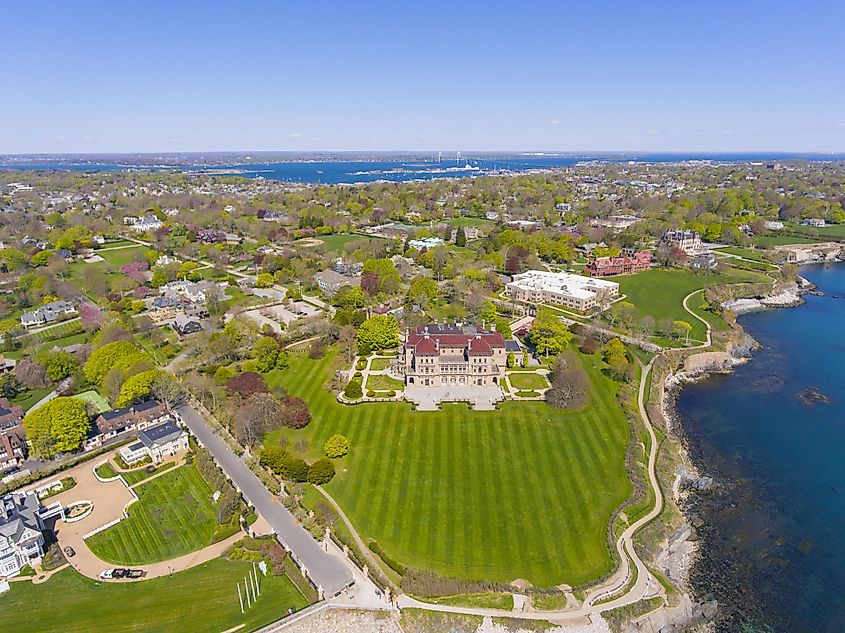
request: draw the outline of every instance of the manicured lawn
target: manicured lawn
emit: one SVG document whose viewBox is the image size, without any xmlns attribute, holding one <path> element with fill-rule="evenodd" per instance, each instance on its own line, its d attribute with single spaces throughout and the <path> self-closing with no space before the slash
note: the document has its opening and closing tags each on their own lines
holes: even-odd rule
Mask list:
<svg viewBox="0 0 845 633">
<path fill-rule="evenodd" d="M 365 389 L 368 390 L 379 391 L 400 390 L 404 388 L 404 383 L 400 380 L 395 379 L 384 375 L 368 375 Z"/>
<path fill-rule="evenodd" d="M 241 626 L 244 633 L 255 630 L 280 618 L 290 607 L 301 609 L 308 603 L 287 576 L 259 575 L 261 594 L 252 608 L 241 615 L 236 586 L 249 572 L 251 566 L 246 563 L 217 559 L 194 568 L 166 577 L 135 583 L 101 583 L 85 578 L 72 569 L 61 570 L 45 584 L 35 585 L 28 582 L 11 583 L 11 591 L 2 597 L 3 607 L 20 616 L 4 618 L 3 633 L 77 633 L 103 631 L 111 633 L 215 633 Z"/>
<path fill-rule="evenodd" d="M 327 251 L 338 253 L 342 252 L 346 244 L 357 239 L 367 238 L 368 239 L 382 239 L 368 236 L 353 234 L 335 234 L 337 235 L 315 236 L 315 239 L 321 240 L 324 244 Z"/>
<path fill-rule="evenodd" d="M 26 412 L 35 404 L 52 391 L 52 387 L 45 387 L 47 388 L 42 388 L 30 390 L 23 392 L 11 400 L 13 403 L 19 405 Z"/>
<path fill-rule="evenodd" d="M 505 402 L 500 411 L 476 412 L 456 403 L 436 412 L 415 412 L 405 403 L 376 403 L 344 406 L 322 388 L 332 361 L 332 353 L 317 362 L 297 355 L 288 370 L 269 373 L 268 383 L 284 385 L 291 394 L 307 399 L 313 417 L 309 426 L 300 431 L 288 429 L 271 434 L 266 441 L 276 441 L 284 434 L 291 449 L 310 459 L 318 458 L 328 436 L 340 432 L 351 442 L 349 455 L 336 462 L 337 476 L 326 488 L 342 506 L 364 539 L 375 539 L 387 554 L 406 565 L 431 569 L 457 577 L 506 581 L 523 578 L 543 588 L 565 582 L 576 586 L 609 572 L 613 563 L 605 537 L 611 514 L 631 492 L 624 465 L 629 428 L 615 400 L 616 385 L 600 373 L 600 360 L 586 359 L 585 367 L 593 381 L 591 406 L 580 412 L 560 412 L 541 402 Z"/>
<path fill-rule="evenodd" d="M 112 466 L 110 462 L 106 462 L 96 467 L 95 471 L 98 476 L 104 479 L 110 479 L 116 477 L 117 473 Z"/>
<path fill-rule="evenodd" d="M 176 461 L 168 461 L 158 466 L 151 472 L 147 472 L 146 467 L 131 471 L 122 473 L 124 479 L 128 485 L 132 486 L 158 474 L 172 468 L 176 465 Z"/>
<path fill-rule="evenodd" d="M 104 560 L 123 565 L 137 565 L 170 559 L 202 548 L 210 544 L 216 524 L 215 509 L 211 501 L 212 492 L 195 467 L 187 464 L 138 488 L 137 493 L 140 500 L 129 507 L 129 517 L 116 525 L 88 539 L 87 544 L 95 554 Z"/>
<path fill-rule="evenodd" d="M 388 358 L 375 358 L 370 361 L 370 371 L 380 371 L 385 369 L 391 365 L 392 359 Z"/>
<path fill-rule="evenodd" d="M 693 325 L 689 340 L 704 341 L 706 328 L 701 322 L 695 319 L 684 310 L 682 303 L 685 296 L 696 290 L 727 283 L 751 282 L 764 283 L 769 281 L 765 275 L 755 272 L 729 268 L 725 272 L 717 274 L 695 274 L 689 271 L 674 269 L 653 269 L 632 275 L 615 277 L 612 279 L 620 284 L 620 293 L 627 295 L 627 300 L 637 307 L 640 315 L 651 315 L 658 324 L 662 319 L 683 320 Z"/>
<path fill-rule="evenodd" d="M 545 377 L 533 372 L 513 372 L 507 374 L 508 381 L 513 388 L 523 390 L 533 390 L 545 388 L 549 386 Z"/>
<path fill-rule="evenodd" d="M 760 252 L 747 248 L 730 246 L 717 249 L 716 252 L 725 253 L 760 262 L 765 262 L 766 260 Z"/>
<path fill-rule="evenodd" d="M 113 270 L 118 270 L 122 265 L 133 262 L 145 260 L 144 255 L 148 249 L 141 245 L 133 247 L 114 250 L 102 251 L 96 253 L 107 261 Z"/>
<path fill-rule="evenodd" d="M 807 237 L 793 237 L 782 235 L 773 235 L 762 235 L 753 237 L 751 241 L 754 245 L 765 248 L 775 246 L 795 244 L 804 244 L 822 241 L 819 239 L 814 239 Z"/>
</svg>

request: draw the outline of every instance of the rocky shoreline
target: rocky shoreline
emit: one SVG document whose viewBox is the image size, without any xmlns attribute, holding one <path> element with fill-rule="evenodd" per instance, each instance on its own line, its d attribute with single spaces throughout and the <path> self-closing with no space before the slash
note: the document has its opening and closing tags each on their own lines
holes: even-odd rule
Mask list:
<svg viewBox="0 0 845 633">
<path fill-rule="evenodd" d="M 676 407 L 676 398 L 685 385 L 707 379 L 713 375 L 730 373 L 738 366 L 748 363 L 760 345 L 737 324 L 738 338 L 723 352 L 705 351 L 685 357 L 682 369 L 666 375 L 660 408 L 667 430 L 677 441 L 677 452 L 682 464 L 678 469 L 672 488 L 672 494 L 685 519 L 683 526 L 669 537 L 666 547 L 655 562 L 684 594 L 681 601 L 681 610 L 672 617 L 652 618 L 651 627 L 642 627 L 640 623 L 629 631 L 653 631 L 657 633 L 679 633 L 686 630 L 709 631 L 730 630 L 735 623 L 718 622 L 724 616 L 712 594 L 696 586 L 709 571 L 701 568 L 707 553 L 707 540 L 721 536 L 711 533 L 701 510 L 703 502 L 719 494 L 730 483 L 720 481 L 708 473 L 702 456 L 690 441 Z M 728 302 L 723 306 L 739 314 L 770 308 L 794 307 L 804 303 L 803 295 L 815 290 L 815 285 L 800 276 L 798 282 L 771 295 Z M 713 581 L 726 581 L 723 576 Z M 652 626 L 661 621 L 662 627 Z"/>
</svg>

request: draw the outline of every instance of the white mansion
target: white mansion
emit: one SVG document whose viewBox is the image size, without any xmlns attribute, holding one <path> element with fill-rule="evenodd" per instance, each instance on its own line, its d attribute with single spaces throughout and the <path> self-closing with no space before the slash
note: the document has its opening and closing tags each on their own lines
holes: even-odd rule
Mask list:
<svg viewBox="0 0 845 633">
<path fill-rule="evenodd" d="M 580 275 L 536 270 L 532 270 L 514 276 L 512 281 L 506 285 L 506 292 L 509 297 L 518 301 L 535 304 L 545 303 L 562 306 L 586 313 L 600 304 L 603 299 L 612 300 L 619 296 L 619 283 Z"/>
</svg>

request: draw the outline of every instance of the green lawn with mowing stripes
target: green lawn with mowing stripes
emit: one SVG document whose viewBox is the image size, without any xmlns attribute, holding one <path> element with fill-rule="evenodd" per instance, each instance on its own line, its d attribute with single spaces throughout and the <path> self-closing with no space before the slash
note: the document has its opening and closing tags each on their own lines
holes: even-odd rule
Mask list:
<svg viewBox="0 0 845 633">
<path fill-rule="evenodd" d="M 11 583 L 11 590 L 0 599 L 7 612 L 16 616 L 4 618 L 2 629 L 4 633 L 89 633 L 99 631 L 115 633 L 216 633 L 241 627 L 242 633 L 253 631 L 282 617 L 289 608 L 302 609 L 308 602 L 287 576 L 259 575 L 261 595 L 250 609 L 241 614 L 236 586 L 240 581 L 242 592 L 244 579 L 251 570 L 250 564 L 218 559 L 173 575 L 139 582 L 101 583 L 85 578 L 71 568 L 58 572 L 45 583 L 37 585 L 27 582 Z"/>
<path fill-rule="evenodd" d="M 122 565 L 138 565 L 171 559 L 200 549 L 210 544 L 216 524 L 215 509 L 211 500 L 212 492 L 194 465 L 185 465 L 165 474 L 141 486 L 136 490 L 140 500 L 129 506 L 128 517 L 116 525 L 87 539 L 87 544 L 96 555 L 106 561 Z"/>
<path fill-rule="evenodd" d="M 340 432 L 350 440 L 350 453 L 336 463 L 338 475 L 327 487 L 365 539 L 376 539 L 386 553 L 407 566 L 432 569 L 450 576 L 508 582 L 519 577 L 546 588 L 561 583 L 579 585 L 609 572 L 614 564 L 605 539 L 610 516 L 631 492 L 624 459 L 630 430 L 615 400 L 615 384 L 600 373 L 600 360 L 589 358 L 584 364 L 593 382 L 591 405 L 581 412 L 558 412 L 542 402 L 506 402 L 495 412 L 472 412 L 463 405 L 447 405 L 439 412 L 415 412 L 405 403 L 371 403 L 345 407 L 323 388 L 332 357 L 317 361 L 297 355 L 288 370 L 271 372 L 268 383 L 285 385 L 291 394 L 307 399 L 313 420 L 304 431 L 283 430 L 267 437 L 269 443 L 285 435 L 289 448 L 315 460 L 328 436 Z"/>
</svg>

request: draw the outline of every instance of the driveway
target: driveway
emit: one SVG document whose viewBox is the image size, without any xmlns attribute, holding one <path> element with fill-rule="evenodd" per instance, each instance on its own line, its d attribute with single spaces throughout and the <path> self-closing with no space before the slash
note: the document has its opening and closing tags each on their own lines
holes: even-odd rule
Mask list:
<svg viewBox="0 0 845 633">
<path fill-rule="evenodd" d="M 329 553 L 297 522 L 292 515 L 209 426 L 203 417 L 190 405 L 182 405 L 177 409 L 182 419 L 201 444 L 208 449 L 218 464 L 245 498 L 272 527 L 279 541 L 285 546 L 311 579 L 323 592 L 326 597 L 334 596 L 353 582 L 353 577 L 342 558 Z"/>
</svg>

